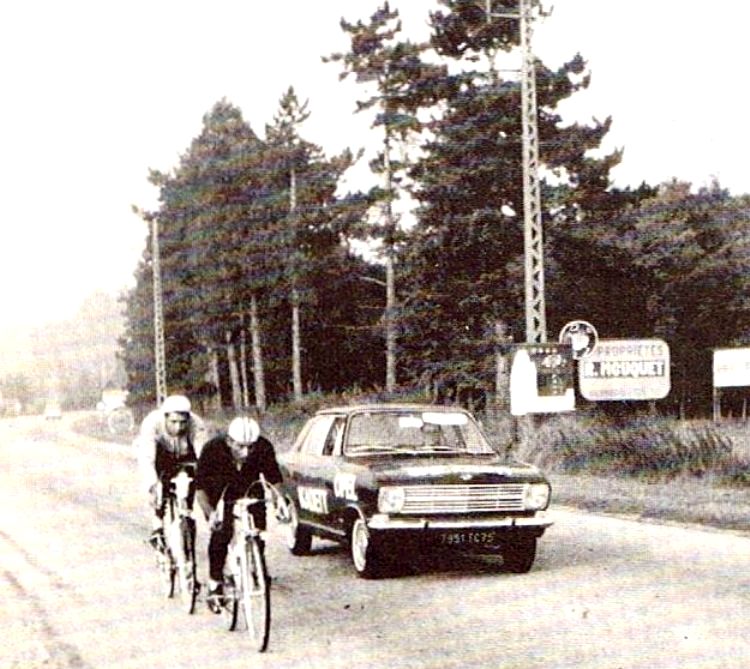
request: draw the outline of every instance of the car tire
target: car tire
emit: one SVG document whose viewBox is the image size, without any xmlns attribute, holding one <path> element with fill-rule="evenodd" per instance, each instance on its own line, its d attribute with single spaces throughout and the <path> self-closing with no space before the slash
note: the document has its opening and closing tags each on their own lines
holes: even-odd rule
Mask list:
<svg viewBox="0 0 750 669">
<path fill-rule="evenodd" d="M 299 513 L 296 505 L 293 500 L 287 499 L 290 517 L 287 525 L 286 523 L 286 541 L 289 551 L 294 555 L 298 556 L 308 554 L 310 551 L 312 543 L 312 534 L 309 529 L 300 524 L 299 517 Z"/>
<path fill-rule="evenodd" d="M 520 535 L 511 539 L 501 547 L 501 553 L 503 561 L 502 567 L 504 571 L 517 574 L 530 572 L 534 562 L 536 554 L 537 538 L 533 536 Z"/>
<path fill-rule="evenodd" d="M 363 518 L 357 517 L 352 525 L 349 536 L 349 543 L 352 562 L 356 572 L 360 577 L 365 579 L 376 578 L 381 575 L 381 556 L 379 555 L 373 540 L 374 539 Z"/>
</svg>

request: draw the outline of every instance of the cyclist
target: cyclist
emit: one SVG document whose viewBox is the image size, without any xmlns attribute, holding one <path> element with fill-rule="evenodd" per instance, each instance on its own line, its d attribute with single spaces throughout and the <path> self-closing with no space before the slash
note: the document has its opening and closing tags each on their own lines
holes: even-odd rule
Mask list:
<svg viewBox="0 0 750 669">
<path fill-rule="evenodd" d="M 211 533 L 208 547 L 209 577 L 208 607 L 215 613 L 221 613 L 220 600 L 223 593 L 223 570 L 233 529 L 232 516 L 232 506 L 235 500 L 244 496 L 259 494 L 255 489 L 248 490 L 262 475 L 273 486 L 281 482 L 282 478 L 273 446 L 270 441 L 260 435 L 260 427 L 255 419 L 243 416 L 231 420 L 226 433 L 207 442 L 199 458 L 196 476 L 196 498 L 208 522 Z M 260 529 L 266 529 L 265 505 L 255 505 L 251 510 L 256 526 Z"/>
<path fill-rule="evenodd" d="M 149 541 L 156 549 L 163 545 L 164 496 L 159 493 L 182 464 L 195 463 L 208 436 L 206 427 L 202 419 L 192 411 L 189 399 L 183 395 L 175 394 L 167 397 L 160 407 L 149 413 L 143 420 L 135 443 L 138 450 L 138 458 L 144 486 L 150 498 L 150 505 L 153 510 L 152 531 Z"/>
</svg>

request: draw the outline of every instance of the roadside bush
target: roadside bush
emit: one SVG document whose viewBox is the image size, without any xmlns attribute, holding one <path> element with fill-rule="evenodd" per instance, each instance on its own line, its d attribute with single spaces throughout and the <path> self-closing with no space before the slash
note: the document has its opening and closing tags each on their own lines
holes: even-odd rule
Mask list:
<svg viewBox="0 0 750 669">
<path fill-rule="evenodd" d="M 521 458 L 535 463 L 547 469 L 573 473 L 582 472 L 598 475 L 623 475 L 658 480 L 666 480 L 681 476 L 701 477 L 711 474 L 722 478 L 745 471 L 734 450 L 732 439 L 713 424 L 705 423 L 691 424 L 650 416 L 641 416 L 625 422 L 581 415 L 548 418 L 530 430 L 526 430 L 516 452 Z"/>
<path fill-rule="evenodd" d="M 714 481 L 731 485 L 750 485 L 750 446 L 747 435 L 749 427 L 744 423 L 694 421 L 688 422 L 648 415 L 619 419 L 581 410 L 571 413 L 524 417 L 516 421 L 505 412 L 489 408 L 480 417 L 485 431 L 497 453 L 509 453 L 550 473 L 582 473 L 611 476 L 625 476 L 657 481 L 671 480 L 677 477 L 710 478 Z M 423 402 L 426 398 L 417 391 L 392 395 L 376 389 L 368 392 L 354 389 L 338 394 L 307 393 L 302 403 L 273 404 L 260 420 L 263 431 L 281 453 L 290 448 L 303 424 L 318 409 L 329 406 L 392 400 Z M 100 416 L 92 414 L 76 422 L 75 429 L 101 439 L 130 444 L 142 416 L 138 415 L 132 434 L 112 436 Z M 216 431 L 225 426 L 233 415 L 225 411 L 218 415 L 204 416 L 211 430 Z"/>
</svg>

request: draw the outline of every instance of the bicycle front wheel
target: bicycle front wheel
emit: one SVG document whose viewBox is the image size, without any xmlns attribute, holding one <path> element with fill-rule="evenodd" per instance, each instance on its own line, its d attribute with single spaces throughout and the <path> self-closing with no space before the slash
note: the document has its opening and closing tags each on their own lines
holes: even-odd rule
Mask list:
<svg viewBox="0 0 750 669">
<path fill-rule="evenodd" d="M 160 575 L 161 586 L 163 594 L 168 598 L 172 598 L 175 594 L 176 578 L 176 568 L 169 549 L 165 547 L 163 550 L 156 550 L 157 558 L 157 563 Z"/>
<path fill-rule="evenodd" d="M 271 612 L 270 589 L 270 580 L 268 576 L 264 556 L 258 538 L 252 537 L 247 540 L 242 572 L 241 603 L 248 633 L 257 651 L 262 653 L 267 649 L 270 632 Z"/>
<path fill-rule="evenodd" d="M 181 554 L 178 560 L 178 572 L 180 588 L 181 601 L 187 613 L 194 614 L 197 594 L 195 551 L 195 524 L 192 519 L 184 518 L 181 522 L 180 527 L 182 543 Z"/>
</svg>

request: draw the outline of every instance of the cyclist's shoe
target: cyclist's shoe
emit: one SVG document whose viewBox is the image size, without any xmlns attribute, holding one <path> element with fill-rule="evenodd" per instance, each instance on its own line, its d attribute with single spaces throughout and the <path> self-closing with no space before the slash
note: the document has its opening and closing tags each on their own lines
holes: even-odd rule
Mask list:
<svg viewBox="0 0 750 669">
<path fill-rule="evenodd" d="M 162 528 L 158 528 L 153 530 L 149 539 L 148 542 L 154 549 L 160 552 L 164 552 L 165 548 L 165 544 L 164 533 Z"/>
<path fill-rule="evenodd" d="M 207 604 L 212 613 L 217 614 L 221 613 L 224 598 L 223 585 L 221 584 L 216 585 L 216 586 L 209 588 L 207 596 Z"/>
</svg>

